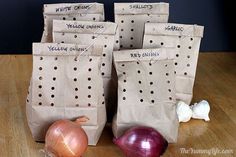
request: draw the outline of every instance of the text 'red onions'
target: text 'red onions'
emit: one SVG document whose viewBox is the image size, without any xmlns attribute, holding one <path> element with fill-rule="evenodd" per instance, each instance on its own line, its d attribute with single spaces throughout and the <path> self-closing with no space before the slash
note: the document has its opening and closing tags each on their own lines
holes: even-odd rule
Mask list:
<svg viewBox="0 0 236 157">
<path fill-rule="evenodd" d="M 119 146 L 126 156 L 127 157 L 160 157 L 165 151 L 168 145 L 168 143 L 160 133 L 154 129 L 149 127 L 134 127 L 129 130 L 122 136 L 117 139 L 114 139 L 114 143 Z"/>
<path fill-rule="evenodd" d="M 45 145 L 45 151 L 48 156 L 53 157 L 79 157 L 86 151 L 88 144 L 88 138 L 85 132 L 81 127 L 80 125 L 82 122 L 86 122 L 88 120 L 86 117 L 82 117 L 80 118 L 79 118 L 74 122 L 67 120 L 59 120 L 52 124 L 48 130 L 46 134 Z"/>
</svg>

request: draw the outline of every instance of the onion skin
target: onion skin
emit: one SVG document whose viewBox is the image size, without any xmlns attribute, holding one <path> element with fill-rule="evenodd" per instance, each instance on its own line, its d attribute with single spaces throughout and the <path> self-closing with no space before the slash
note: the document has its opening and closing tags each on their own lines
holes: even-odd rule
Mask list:
<svg viewBox="0 0 236 157">
<path fill-rule="evenodd" d="M 45 151 L 48 156 L 53 157 L 79 157 L 86 151 L 88 144 L 88 138 L 85 132 L 81 127 L 80 125 L 81 123 L 86 121 L 86 117 L 83 117 L 78 119 L 74 122 L 67 120 L 59 120 L 52 124 L 48 130 L 46 134 L 45 143 Z"/>
<path fill-rule="evenodd" d="M 125 155 L 127 157 L 160 157 L 166 150 L 168 146 L 168 142 L 166 140 L 159 132 L 152 128 L 148 127 L 133 127 L 124 133 L 124 135 L 116 139 L 114 138 L 113 140 L 116 145 L 118 145 Z"/>
</svg>

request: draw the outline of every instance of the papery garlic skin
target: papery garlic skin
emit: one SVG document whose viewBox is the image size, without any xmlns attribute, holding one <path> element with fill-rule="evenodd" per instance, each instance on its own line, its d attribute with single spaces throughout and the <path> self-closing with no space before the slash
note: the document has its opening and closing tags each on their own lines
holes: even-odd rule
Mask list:
<svg viewBox="0 0 236 157">
<path fill-rule="evenodd" d="M 176 109 L 179 121 L 180 122 L 187 122 L 191 119 L 192 115 L 192 111 L 189 105 L 188 105 L 184 102 L 180 101 L 177 103 L 177 107 Z"/>
<path fill-rule="evenodd" d="M 204 119 L 206 121 L 210 121 L 209 117 L 210 107 L 209 103 L 205 100 L 203 100 L 198 103 L 196 103 L 193 105 L 191 107 L 193 114 L 192 113 L 192 118 L 199 119 Z"/>
</svg>

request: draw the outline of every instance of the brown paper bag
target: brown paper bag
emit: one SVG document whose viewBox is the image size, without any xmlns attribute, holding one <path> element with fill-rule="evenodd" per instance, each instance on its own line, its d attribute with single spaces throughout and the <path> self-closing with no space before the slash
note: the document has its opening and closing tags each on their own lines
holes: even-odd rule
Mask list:
<svg viewBox="0 0 236 157">
<path fill-rule="evenodd" d="M 144 24 L 147 22 L 166 22 L 168 21 L 169 13 L 169 4 L 167 3 L 116 3 L 114 4 L 115 14 L 115 22 L 118 24 L 120 33 L 120 48 L 142 48 L 142 44 L 144 29 Z"/>
<path fill-rule="evenodd" d="M 34 139 L 37 141 L 44 141 L 45 135 L 48 128 L 54 121 L 61 119 L 70 119 L 72 120 L 81 116 L 87 116 L 90 120 L 82 125 L 83 128 L 88 135 L 89 145 L 96 145 L 106 122 L 106 114 L 103 93 L 102 77 L 100 71 L 102 48 L 101 46 L 90 46 L 70 44 L 42 43 L 33 43 L 33 69 L 31 83 L 27 100 L 26 110 L 28 122 L 31 131 Z"/>
<path fill-rule="evenodd" d="M 52 42 L 52 23 L 54 19 L 61 20 L 90 21 L 104 21 L 104 5 L 99 3 L 61 3 L 57 4 L 45 4 L 44 7 L 44 32 L 42 38 L 42 42 Z"/>
<path fill-rule="evenodd" d="M 176 142 L 178 133 L 178 122 L 175 103 L 175 83 L 174 64 L 173 59 L 174 49 L 138 49 L 134 50 L 114 51 L 114 60 L 118 78 L 118 103 L 117 116 L 114 117 L 113 124 L 113 132 L 116 137 L 120 136 L 130 127 L 139 125 L 152 127 L 156 129 L 170 142 Z"/>
<path fill-rule="evenodd" d="M 195 25 L 173 24 L 169 23 L 167 24 L 161 23 L 163 24 L 157 23 L 147 23 L 145 26 L 145 32 L 143 46 L 145 48 L 172 47 L 176 49 L 175 58 L 176 85 L 176 89 L 177 95 L 176 93 L 177 100 L 181 100 L 190 105 L 192 99 L 194 82 L 195 78 L 197 64 L 200 44 L 201 40 L 203 36 L 203 27 Z"/>
<path fill-rule="evenodd" d="M 72 43 L 85 44 L 94 45 L 94 44 L 98 45 L 102 45 L 104 50 L 102 60 L 102 69 L 101 67 L 103 77 L 111 77 L 112 57 L 112 53 L 114 48 L 116 29 L 117 31 L 117 26 L 115 23 L 107 22 L 101 22 L 79 21 L 72 21 L 54 20 L 53 23 L 53 42 L 62 43 Z"/>
<path fill-rule="evenodd" d="M 112 53 L 114 48 L 115 38 L 117 30 L 117 24 L 109 22 L 101 22 L 79 21 L 70 21 L 54 20 L 53 23 L 53 42 L 62 43 L 74 43 L 81 44 L 98 45 L 102 45 L 103 47 L 102 61 L 101 72 L 103 79 L 105 94 L 106 99 L 108 100 L 110 96 L 109 94 L 110 92 L 112 65 Z"/>
</svg>

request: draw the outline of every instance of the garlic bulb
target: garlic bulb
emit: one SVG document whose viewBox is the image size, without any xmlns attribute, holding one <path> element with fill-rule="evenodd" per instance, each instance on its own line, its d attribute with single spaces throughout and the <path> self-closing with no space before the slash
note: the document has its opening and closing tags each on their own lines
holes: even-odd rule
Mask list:
<svg viewBox="0 0 236 157">
<path fill-rule="evenodd" d="M 205 119 L 203 120 L 207 121 L 211 120 L 209 118 L 210 107 L 209 103 L 205 100 L 203 100 L 198 103 L 196 103 L 193 105 L 191 107 L 193 114 L 192 113 L 192 118 L 199 119 Z"/>
<path fill-rule="evenodd" d="M 176 109 L 179 121 L 180 122 L 186 122 L 190 120 L 192 116 L 192 111 L 190 107 L 190 106 L 185 103 L 181 101 L 180 100 L 177 104 L 177 108 Z"/>
</svg>

